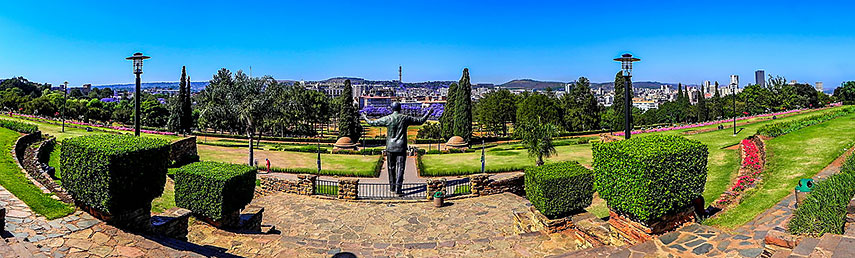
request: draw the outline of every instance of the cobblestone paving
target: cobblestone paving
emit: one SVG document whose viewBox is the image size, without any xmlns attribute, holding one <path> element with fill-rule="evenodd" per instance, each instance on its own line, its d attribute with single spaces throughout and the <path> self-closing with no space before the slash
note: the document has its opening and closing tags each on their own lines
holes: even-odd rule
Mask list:
<svg viewBox="0 0 855 258">
<path fill-rule="evenodd" d="M 279 193 L 259 198 L 254 204 L 265 206 L 265 224 L 272 224 L 281 231 L 281 235 L 243 235 L 214 229 L 204 224 L 194 224 L 188 237 L 190 241 L 199 245 L 220 248 L 234 254 L 249 257 L 327 257 L 338 252 L 348 252 L 364 257 L 542 257 L 575 250 L 577 245 L 575 238 L 567 233 L 545 234 L 541 233 L 515 234 L 513 230 L 512 209 L 527 209 L 528 202 L 524 198 L 511 194 L 505 194 L 451 201 L 451 205 L 438 209 L 426 202 L 412 203 L 385 204 L 328 200 L 304 196 Z"/>
</svg>

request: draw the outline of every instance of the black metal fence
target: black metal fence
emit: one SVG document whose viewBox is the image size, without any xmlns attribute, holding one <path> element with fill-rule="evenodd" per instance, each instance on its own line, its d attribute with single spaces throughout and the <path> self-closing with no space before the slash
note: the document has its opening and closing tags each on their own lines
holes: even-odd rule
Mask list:
<svg viewBox="0 0 855 258">
<path fill-rule="evenodd" d="M 315 181 L 314 194 L 321 195 L 333 196 L 337 196 L 338 194 L 338 181 L 330 181 L 326 180 L 316 179 Z"/>
<path fill-rule="evenodd" d="M 446 183 L 446 197 L 450 197 L 469 194 L 471 193 L 471 187 L 470 180 L 467 176 L 467 178 L 463 178 L 454 180 L 448 180 Z"/>
<path fill-rule="evenodd" d="M 360 181 L 358 188 L 359 193 L 358 196 L 361 199 L 417 199 L 426 197 L 427 185 L 424 183 L 403 183 L 401 194 L 398 194 L 392 191 L 388 183 L 361 183 Z"/>
</svg>

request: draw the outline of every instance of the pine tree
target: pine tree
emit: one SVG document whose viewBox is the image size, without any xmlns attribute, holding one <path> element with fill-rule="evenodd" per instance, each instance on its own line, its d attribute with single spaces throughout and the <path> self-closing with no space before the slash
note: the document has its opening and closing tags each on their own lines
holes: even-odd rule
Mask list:
<svg viewBox="0 0 855 258">
<path fill-rule="evenodd" d="M 708 108 L 706 102 L 706 98 L 704 92 L 705 91 L 701 91 L 696 106 L 698 122 L 703 122 L 708 120 Z"/>
<path fill-rule="evenodd" d="M 456 94 L 455 95 L 456 100 L 454 114 L 453 128 L 454 135 L 462 137 L 467 141 L 471 138 L 472 132 L 472 117 L 471 88 L 472 90 L 468 68 L 464 68 L 462 77 L 459 81 Z"/>
<path fill-rule="evenodd" d="M 719 91 L 719 84 L 716 80 L 715 84 L 715 88 L 714 95 L 711 102 L 710 115 L 709 119 L 717 119 L 722 116 L 723 116 L 722 103 L 721 97 Z"/>
<path fill-rule="evenodd" d="M 350 80 L 346 80 L 342 94 L 338 97 L 338 101 L 341 105 L 339 110 L 338 121 L 339 137 L 350 137 L 353 143 L 358 141 L 362 133 L 362 127 L 359 121 L 359 115 L 352 98 L 353 92 L 352 86 Z"/>
<path fill-rule="evenodd" d="M 441 129 L 441 133 L 443 138 L 447 139 L 454 136 L 454 115 L 456 100 L 457 90 L 458 86 L 457 83 L 453 83 L 449 86 L 447 95 L 446 102 L 443 113 L 440 118 Z"/>
<path fill-rule="evenodd" d="M 182 66 L 182 71 L 179 83 L 178 93 L 170 98 L 169 103 L 169 110 L 170 114 L 167 123 L 168 130 L 180 133 L 184 132 L 184 110 L 183 106 L 185 101 L 186 76 L 186 71 L 184 66 Z"/>
</svg>

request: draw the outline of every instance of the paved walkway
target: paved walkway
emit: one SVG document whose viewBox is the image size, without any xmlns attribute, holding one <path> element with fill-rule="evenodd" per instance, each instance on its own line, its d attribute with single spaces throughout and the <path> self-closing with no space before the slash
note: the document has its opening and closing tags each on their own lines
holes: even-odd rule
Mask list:
<svg viewBox="0 0 855 258">
<path fill-rule="evenodd" d="M 198 224 L 191 226 L 190 242 L 224 249 L 233 254 L 251 257 L 327 257 L 339 252 L 350 252 L 362 257 L 543 257 L 575 250 L 577 245 L 575 238 L 567 233 L 544 234 L 540 233 L 516 234 L 513 230 L 513 210 L 528 210 L 528 200 L 512 194 L 504 194 L 457 200 L 448 206 L 438 209 L 427 203 L 383 204 L 319 199 L 306 196 L 279 193 L 258 198 L 254 203 L 266 207 L 264 224 L 274 224 L 282 233 L 278 235 L 240 235 L 229 232 L 215 230 L 207 225 Z"/>
</svg>

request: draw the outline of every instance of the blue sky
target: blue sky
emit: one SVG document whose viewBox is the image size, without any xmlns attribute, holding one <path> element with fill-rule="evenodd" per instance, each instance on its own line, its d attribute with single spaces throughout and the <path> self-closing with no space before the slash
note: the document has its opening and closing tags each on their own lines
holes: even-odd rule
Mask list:
<svg viewBox="0 0 855 258">
<path fill-rule="evenodd" d="M 564 1 L 549 2 L 519 1 L 234 1 L 113 1 L 107 4 L 92 1 L 4 1 L 0 21 L 0 78 L 23 76 L 35 81 L 57 84 L 67 79 L 71 85 L 133 82 L 130 63 L 123 58 L 138 51 L 153 57 L 144 65 L 143 81 L 177 81 L 184 64 L 194 81 L 209 80 L 218 68 L 253 70 L 254 76 L 271 75 L 278 79 L 317 80 L 337 76 L 351 76 L 377 80 L 397 79 L 397 65 L 404 66 L 404 81 L 458 80 L 464 67 L 470 68 L 473 82 L 502 83 L 518 77 L 569 82 L 583 75 L 596 82 L 612 80 L 619 65 L 610 59 L 629 51 L 643 60 L 635 65 L 634 80 L 697 83 L 712 79 L 726 84 L 729 74 L 739 74 L 742 86 L 752 81 L 756 68 L 803 82 L 824 81 L 827 89 L 847 80 L 855 80 L 855 58 L 850 57 L 855 45 L 855 22 L 847 12 L 855 6 L 855 2 L 825 3 L 810 1 Z"/>
</svg>

